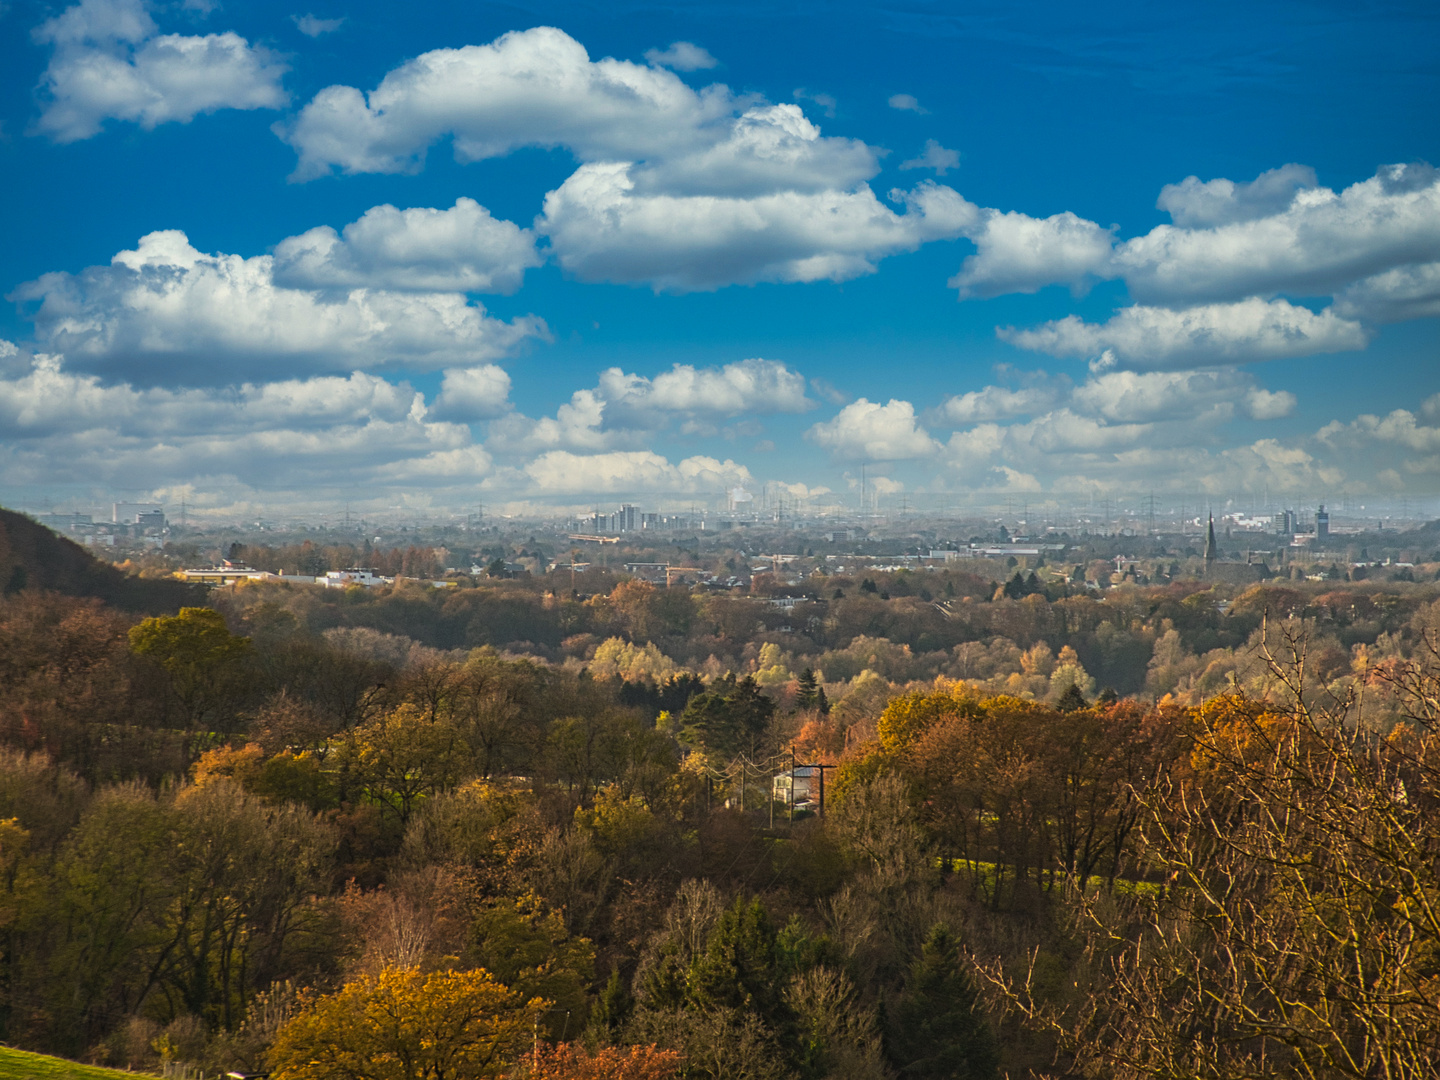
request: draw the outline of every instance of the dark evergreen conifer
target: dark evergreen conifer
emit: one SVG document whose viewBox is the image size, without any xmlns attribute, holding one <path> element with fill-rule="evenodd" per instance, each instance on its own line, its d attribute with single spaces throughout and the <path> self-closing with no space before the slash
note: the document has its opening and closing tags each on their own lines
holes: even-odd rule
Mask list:
<svg viewBox="0 0 1440 1080">
<path fill-rule="evenodd" d="M 634 1000 L 627 980 L 623 980 L 617 968 L 611 974 L 597 1001 L 596 1019 L 605 1030 L 613 1033 L 619 1030 L 629 1018 L 634 1009 Z"/>
<path fill-rule="evenodd" d="M 708 690 L 691 698 L 680 717 L 681 741 L 722 757 L 727 757 L 752 748 L 752 743 L 763 735 L 774 713 L 775 702 L 762 692 L 752 676 L 737 681 L 732 673 L 713 682 Z"/>
<path fill-rule="evenodd" d="M 977 1010 L 975 990 L 961 966 L 958 944 L 945 924 L 935 924 L 907 978 L 904 993 L 889 1011 L 886 1053 L 902 1077 L 954 1080 L 990 1080 L 998 1075 L 998 1058 L 993 1036 L 983 1015 Z"/>
<path fill-rule="evenodd" d="M 710 933 L 704 953 L 696 957 L 690 972 L 690 996 L 699 1007 L 739 1009 L 755 1014 L 775 1028 L 787 1013 L 777 967 L 776 935 L 763 904 L 756 898 L 747 903 L 741 896 L 721 916 Z"/>
<path fill-rule="evenodd" d="M 819 692 L 818 681 L 813 669 L 807 667 L 802 672 L 798 680 L 797 706 L 802 709 L 811 709 L 816 707 Z"/>
</svg>

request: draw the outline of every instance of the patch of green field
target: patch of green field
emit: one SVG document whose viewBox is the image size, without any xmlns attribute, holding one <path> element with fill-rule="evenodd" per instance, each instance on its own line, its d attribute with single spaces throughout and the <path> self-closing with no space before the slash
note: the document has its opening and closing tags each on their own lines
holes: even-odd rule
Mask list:
<svg viewBox="0 0 1440 1080">
<path fill-rule="evenodd" d="M 64 1059 L 0 1046 L 0 1080 L 133 1080 L 144 1075 L 86 1065 Z"/>
<path fill-rule="evenodd" d="M 971 862 L 965 859 L 951 859 L 947 868 L 945 859 L 933 858 L 933 866 L 952 873 L 970 875 L 983 889 L 994 892 L 996 869 L 994 862 L 984 861 Z M 1119 895 L 1154 897 L 1160 895 L 1160 887 L 1157 883 L 1119 878 L 1114 882 L 1114 892 Z M 1104 888 L 1107 884 L 1107 879 L 1098 875 L 1093 875 L 1087 880 L 1086 891 Z M 1007 886 L 1014 883 L 1007 881 Z"/>
</svg>

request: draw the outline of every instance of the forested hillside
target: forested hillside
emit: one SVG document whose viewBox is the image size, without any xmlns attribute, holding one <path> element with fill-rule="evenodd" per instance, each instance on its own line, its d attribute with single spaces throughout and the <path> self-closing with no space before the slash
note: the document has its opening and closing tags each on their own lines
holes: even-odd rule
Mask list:
<svg viewBox="0 0 1440 1080">
<path fill-rule="evenodd" d="M 771 692 L 783 696 L 806 667 L 820 673 L 832 701 L 876 678 L 895 686 L 930 682 L 940 676 L 967 680 L 997 692 L 1053 699 L 1074 681 L 1089 698 L 1104 690 L 1159 699 L 1168 693 L 1196 701 L 1249 677 L 1255 641 L 1265 617 L 1304 619 L 1311 632 L 1314 658 L 1329 680 L 1345 675 L 1360 655 L 1382 659 L 1425 624 L 1440 585 L 1405 581 L 1306 581 L 1238 586 L 1191 581 L 1094 591 L 1020 576 L 1000 583 L 962 571 L 814 577 L 795 606 L 775 606 L 764 591 L 667 589 L 593 570 L 572 580 L 569 573 L 435 590 L 414 583 L 391 589 L 341 591 L 262 583 L 216 596 L 233 625 L 263 636 L 271 624 L 339 640 L 380 642 L 368 630 L 390 635 L 389 649 L 415 644 L 444 651 L 489 646 L 513 655 L 634 679 L 662 679 L 683 670 L 711 677 L 730 671 L 752 674 Z"/>
<path fill-rule="evenodd" d="M 101 562 L 77 544 L 22 515 L 0 508 L 0 588 L 8 596 L 29 588 L 78 597 L 95 597 L 123 611 L 152 613 L 177 611 L 182 604 L 203 602 L 203 592 L 172 579 L 150 579 L 128 575 L 108 563 Z"/>
<path fill-rule="evenodd" d="M 1431 585 L 1304 583 L 1290 589 L 1123 588 L 1096 595 L 1009 595 L 963 573 L 827 581 L 828 595 L 785 611 L 756 597 L 659 589 L 596 574 L 571 591 L 531 580 L 448 590 L 248 586 L 214 593 L 214 605 L 143 619 L 94 600 L 21 589 L 0 604 L 0 1041 L 122 1067 L 270 1071 L 280 1080 L 321 1080 L 406 1052 L 416 1076 L 691 1077 L 1424 1076 L 1440 1046 L 1436 721 L 1440 611 Z M 772 777 L 794 762 L 829 766 L 824 816 L 815 790 L 775 802 Z"/>
</svg>

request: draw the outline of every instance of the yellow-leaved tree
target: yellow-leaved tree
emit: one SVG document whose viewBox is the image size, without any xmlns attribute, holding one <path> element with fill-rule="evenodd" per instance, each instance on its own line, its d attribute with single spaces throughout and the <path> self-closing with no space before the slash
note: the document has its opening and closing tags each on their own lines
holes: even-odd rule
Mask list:
<svg viewBox="0 0 1440 1080">
<path fill-rule="evenodd" d="M 336 993 L 316 997 L 280 1031 L 268 1054 L 273 1080 L 465 1080 L 503 1075 L 529 1047 L 535 1024 L 551 1003 L 538 998 L 527 1001 L 482 969 L 462 972 L 445 970 L 424 974 L 419 969 L 388 967 L 375 976 L 352 981 Z"/>
<path fill-rule="evenodd" d="M 251 653 L 251 639 L 232 635 L 221 613 L 213 609 L 189 607 L 181 609 L 178 615 L 148 618 L 129 630 L 131 652 L 153 662 L 165 672 L 186 722 L 194 728 L 213 721 L 231 704 L 243 677 L 241 664 Z"/>
</svg>

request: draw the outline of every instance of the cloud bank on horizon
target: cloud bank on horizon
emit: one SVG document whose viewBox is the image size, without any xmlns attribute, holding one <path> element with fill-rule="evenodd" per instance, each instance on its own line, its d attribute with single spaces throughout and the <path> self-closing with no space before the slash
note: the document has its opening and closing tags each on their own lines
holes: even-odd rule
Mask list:
<svg viewBox="0 0 1440 1080">
<path fill-rule="evenodd" d="M 84 0 L 32 28 L 33 47 L 48 51 L 24 142 L 36 156 L 155 138 L 170 124 L 195 129 L 235 111 L 270 148 L 242 169 L 293 222 L 314 191 L 385 191 L 388 201 L 294 230 L 252 231 L 243 251 L 213 250 L 154 206 L 132 248 L 93 252 L 82 269 L 41 268 L 6 287 L 29 332 L 0 342 L 0 470 L 15 491 L 102 484 L 244 505 L 365 490 L 387 504 L 462 505 L 474 499 L 572 504 L 596 495 L 688 500 L 770 480 L 813 494 L 864 462 L 898 492 L 1056 492 L 1071 500 L 1111 492 L 1440 492 L 1440 407 L 1440 368 L 1414 360 L 1387 409 L 1338 415 L 1308 412 L 1304 365 L 1385 348 L 1408 323 L 1423 353 L 1440 312 L 1440 172 L 1424 163 L 1385 164 L 1337 189 L 1303 163 L 1270 163 L 1254 177 L 1170 180 L 1135 220 L 1160 211 L 1170 220 L 1132 233 L 1067 209 L 1043 217 L 963 195 L 962 154 L 930 94 L 877 93 L 871 111 L 883 139 L 824 133 L 813 114 L 841 127 L 840 97 L 811 89 L 782 102 L 707 79 L 735 57 L 687 39 L 645 49 L 640 60 L 593 57 L 577 37 L 554 25 L 522 28 L 401 58 L 372 85 L 338 82 L 301 94 L 310 43 L 285 52 L 235 31 L 161 32 L 173 14 L 139 0 Z M 894 341 L 868 363 L 775 359 L 793 340 L 772 331 L 766 354 L 716 358 L 706 330 L 773 305 L 772 327 L 816 302 L 816 290 L 883 286 L 890 275 L 904 280 L 871 322 Z M 674 311 L 699 321 L 671 338 L 669 359 L 615 363 L 627 340 L 592 355 L 569 311 L 622 287 L 644 293 L 648 322 L 630 324 L 634 348 Z M 900 325 L 921 305 L 945 302 L 988 331 L 987 360 L 928 363 L 916 378 Z M 466 194 L 423 206 L 419 186 L 447 151 Z M 343 41 L 360 19 L 284 16 L 307 43 Z M 577 359 L 569 385 L 544 372 L 549 355 L 570 350 Z M 487 189 L 535 209 L 530 221 L 498 211 Z M 288 181 L 271 166 L 285 148 L 293 156 Z M 534 161 L 564 174 L 536 187 Z M 515 191 L 500 192 L 492 179 L 513 166 Z"/>
</svg>

